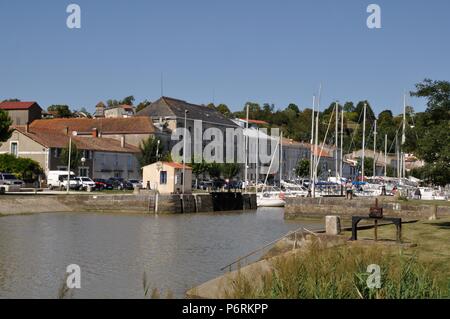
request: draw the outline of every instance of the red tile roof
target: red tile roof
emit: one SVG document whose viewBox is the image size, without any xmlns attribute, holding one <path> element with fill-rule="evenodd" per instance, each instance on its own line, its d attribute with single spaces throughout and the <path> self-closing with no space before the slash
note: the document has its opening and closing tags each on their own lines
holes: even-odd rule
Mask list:
<svg viewBox="0 0 450 319">
<path fill-rule="evenodd" d="M 0 103 L 0 109 L 7 110 L 26 110 L 30 108 L 35 105 L 35 104 L 39 106 L 36 102 L 4 102 Z"/>
<path fill-rule="evenodd" d="M 259 120 L 255 120 L 249 119 L 248 122 L 249 123 L 264 125 L 268 125 L 269 123 L 265 121 Z M 240 120 L 245 121 L 243 122 L 247 122 L 247 119 L 241 118 Z"/>
<path fill-rule="evenodd" d="M 148 117 L 133 117 L 129 118 L 99 118 L 95 119 L 83 118 L 71 118 L 51 119 L 39 120 L 33 121 L 30 125 L 30 129 L 41 130 L 43 129 L 48 130 L 55 130 L 61 132 L 68 128 L 70 132 L 75 131 L 82 133 L 91 132 L 95 127 L 100 133 L 135 134 L 139 133 L 144 134 L 148 134 L 155 133 L 156 130 L 151 119 Z"/>
<path fill-rule="evenodd" d="M 72 140 L 79 150 L 88 150 L 108 152 L 127 153 L 139 153 L 139 148 L 125 143 L 125 147 L 121 147 L 121 142 L 117 140 L 109 138 L 95 138 L 91 136 L 82 137 L 78 136 L 72 136 Z M 51 130 L 37 130 L 30 127 L 27 133 L 25 126 L 16 126 L 15 129 L 36 142 L 48 148 L 65 148 L 69 142 L 69 135 Z"/>
<path fill-rule="evenodd" d="M 182 163 L 170 162 L 163 162 L 162 161 L 163 165 L 165 165 L 178 169 L 183 169 L 184 166 L 187 169 L 193 169 L 190 166 L 181 164 Z"/>
</svg>

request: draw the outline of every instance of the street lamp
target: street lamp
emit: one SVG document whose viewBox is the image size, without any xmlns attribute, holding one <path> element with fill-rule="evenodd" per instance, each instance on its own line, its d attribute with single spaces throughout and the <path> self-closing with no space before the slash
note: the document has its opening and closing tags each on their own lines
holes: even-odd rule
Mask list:
<svg viewBox="0 0 450 319">
<path fill-rule="evenodd" d="M 186 157 L 186 145 L 187 127 L 187 114 L 190 112 L 187 110 L 185 110 L 184 123 L 183 145 L 183 168 L 182 173 L 183 171 L 182 184 L 183 182 L 182 189 L 182 193 L 184 196 L 185 190 L 185 175 Z"/>
<path fill-rule="evenodd" d="M 72 136 L 77 136 L 77 131 L 73 131 L 71 135 L 69 135 L 69 146 L 68 163 L 68 168 L 67 181 L 66 190 L 67 194 L 69 194 L 70 188 L 70 178 L 71 158 L 72 140 Z"/>
</svg>

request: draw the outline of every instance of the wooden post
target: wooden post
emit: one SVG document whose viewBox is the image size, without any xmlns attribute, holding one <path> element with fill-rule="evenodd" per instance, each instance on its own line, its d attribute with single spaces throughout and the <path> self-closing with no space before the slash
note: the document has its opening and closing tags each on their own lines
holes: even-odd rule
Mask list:
<svg viewBox="0 0 450 319">
<path fill-rule="evenodd" d="M 379 220 L 375 219 L 374 224 L 374 231 L 375 241 L 378 241 L 377 226 L 378 228 L 378 221 Z"/>
</svg>

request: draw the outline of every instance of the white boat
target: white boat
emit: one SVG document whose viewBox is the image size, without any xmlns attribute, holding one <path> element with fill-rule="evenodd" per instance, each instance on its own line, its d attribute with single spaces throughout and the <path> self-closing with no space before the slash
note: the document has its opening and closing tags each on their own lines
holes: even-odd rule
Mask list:
<svg viewBox="0 0 450 319">
<path fill-rule="evenodd" d="M 268 192 L 264 193 L 258 194 L 257 201 L 257 206 L 260 207 L 284 207 L 285 205 L 285 201 L 283 198 L 283 193 L 275 193 Z"/>
</svg>

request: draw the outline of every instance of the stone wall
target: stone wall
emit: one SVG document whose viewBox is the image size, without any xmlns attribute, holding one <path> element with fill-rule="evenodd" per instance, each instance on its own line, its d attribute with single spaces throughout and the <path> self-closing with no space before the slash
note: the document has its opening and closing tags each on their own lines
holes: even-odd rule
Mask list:
<svg viewBox="0 0 450 319">
<path fill-rule="evenodd" d="M 343 216 L 362 215 L 368 215 L 370 207 L 374 206 L 375 202 L 375 198 L 355 198 L 352 200 L 347 200 L 343 198 L 286 198 L 285 219 L 295 219 L 307 216 L 314 216 L 337 215 Z M 429 201 L 430 203 L 401 201 L 397 200 L 392 197 L 379 197 L 379 206 L 383 208 L 385 216 L 400 217 L 405 218 L 409 217 L 414 218 L 430 218 L 436 210 L 438 216 L 445 217 L 450 216 L 450 206 L 441 205 L 442 203 Z"/>
<path fill-rule="evenodd" d="M 57 212 L 121 212 L 144 213 L 154 213 L 156 205 L 156 195 L 153 193 L 107 195 L 99 194 L 86 194 L 76 195 L 46 195 L 42 194 L 36 195 L 0 195 L 0 215 Z M 159 195 L 158 200 L 158 213 L 165 214 L 197 213 L 219 211 L 224 211 L 215 207 L 213 195 L 207 194 L 196 194 L 194 195 Z M 251 197 L 255 195 L 251 194 L 243 196 Z M 219 197 L 230 195 L 218 195 Z"/>
</svg>

